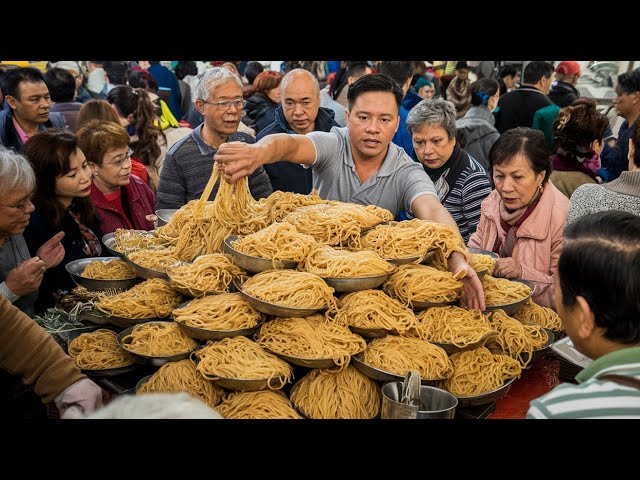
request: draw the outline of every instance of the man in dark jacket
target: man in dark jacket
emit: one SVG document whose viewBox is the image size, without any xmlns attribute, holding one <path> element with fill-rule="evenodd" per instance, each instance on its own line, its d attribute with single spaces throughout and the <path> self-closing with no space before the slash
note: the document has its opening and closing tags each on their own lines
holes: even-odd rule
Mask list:
<svg viewBox="0 0 640 480">
<path fill-rule="evenodd" d="M 24 144 L 29 138 L 38 132 L 53 128 L 65 128 L 66 122 L 62 114 L 50 112 L 51 98 L 41 70 L 31 67 L 22 67 L 9 70 L 5 73 L 3 81 L 3 91 L 8 108 L 0 111 L 0 143 L 6 147 L 12 149 L 17 153 L 22 153 Z"/>
<path fill-rule="evenodd" d="M 302 69 L 293 69 L 283 79 L 280 85 L 281 91 L 281 105 L 276 108 L 274 122 L 258 133 L 257 140 L 271 134 L 279 133 L 304 134 L 314 131 L 330 131 L 332 127 L 340 125 L 334 120 L 334 111 L 329 109 L 320 107 L 320 92 L 318 80 L 309 71 Z M 312 189 L 313 182 L 311 169 L 286 161 L 281 161 L 264 166 L 274 190 L 288 191 L 307 195 Z"/>
<path fill-rule="evenodd" d="M 580 98 L 580 93 L 575 87 L 581 73 L 580 64 L 574 61 L 562 61 L 556 68 L 556 74 L 557 82 L 553 84 L 548 96 L 554 103 L 562 108 L 571 104 Z"/>
<path fill-rule="evenodd" d="M 501 134 L 507 130 L 517 127 L 532 127 L 534 116 L 537 111 L 553 104 L 547 95 L 553 80 L 554 69 L 552 65 L 546 62 L 538 61 L 533 61 L 526 66 L 523 76 L 522 86 L 501 96 L 498 103 L 499 110 L 496 116 L 496 128 Z"/>
</svg>

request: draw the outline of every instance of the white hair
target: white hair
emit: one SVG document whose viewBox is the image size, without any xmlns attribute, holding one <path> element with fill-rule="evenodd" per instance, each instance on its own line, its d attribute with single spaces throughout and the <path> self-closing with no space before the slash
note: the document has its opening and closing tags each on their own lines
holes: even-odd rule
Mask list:
<svg viewBox="0 0 640 480">
<path fill-rule="evenodd" d="M 11 194 L 14 190 L 24 188 L 24 190 L 32 191 L 35 187 L 36 181 L 33 169 L 26 157 L 0 145 L 0 192 L 4 195 Z"/>
<path fill-rule="evenodd" d="M 105 406 L 83 417 L 85 419 L 224 419 L 222 415 L 197 398 L 183 392 L 175 393 L 148 393 L 136 395 L 123 395 L 119 396 Z"/>
<path fill-rule="evenodd" d="M 236 75 L 225 68 L 218 67 L 214 67 L 204 71 L 202 74 L 198 75 L 194 95 L 195 93 L 195 99 L 199 99 L 205 101 L 209 101 L 209 94 L 219 86 L 230 81 L 235 81 L 241 89 L 243 86 L 241 79 Z"/>
</svg>

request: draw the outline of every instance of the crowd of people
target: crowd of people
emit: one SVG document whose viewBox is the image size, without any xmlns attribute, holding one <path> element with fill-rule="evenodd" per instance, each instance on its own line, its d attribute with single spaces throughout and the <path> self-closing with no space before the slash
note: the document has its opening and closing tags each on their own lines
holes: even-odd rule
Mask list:
<svg viewBox="0 0 640 480">
<path fill-rule="evenodd" d="M 493 276 L 534 281 L 534 302 L 558 311 L 576 348 L 597 361 L 579 377 L 578 396 L 608 388 L 611 397 L 640 397 L 602 372 L 640 379 L 640 307 L 638 301 L 640 222 L 640 68 L 618 75 L 614 105 L 624 121 L 612 146 L 608 141 L 612 126 L 593 100 L 581 97 L 575 86 L 582 70 L 578 62 L 529 62 L 521 74 L 509 65 L 485 72 L 483 62 L 457 62 L 451 75 L 437 74 L 430 62 L 284 62 L 282 71 L 270 71 L 258 62 L 230 62 L 206 68 L 193 62 L 176 62 L 168 67 L 158 62 L 62 62 L 52 62 L 45 73 L 37 68 L 0 65 L 0 307 L 2 311 L 0 366 L 31 386 L 44 402 L 55 401 L 67 417 L 86 415 L 101 405 L 100 388 L 84 376 L 29 318 L 56 305 L 75 286 L 63 267 L 72 260 L 103 255 L 102 236 L 119 228 L 153 230 L 157 209 L 178 209 L 202 194 L 216 162 L 225 181 L 233 183 L 246 176 L 253 197 L 260 200 L 277 190 L 306 194 L 315 189 L 322 198 L 387 208 L 398 221 L 419 218 L 446 224 L 458 232 L 466 245 L 497 253 Z M 448 258 L 448 269 L 464 282 L 463 304 L 468 308 L 485 310 L 483 285 L 463 254 L 456 252 Z M 564 401 L 556 391 L 532 404 L 531 416 L 549 418 Z M 639 403 L 632 403 L 629 415 L 640 416 Z M 595 257 L 587 269 L 580 262 Z M 219 183 L 208 198 L 215 198 Z"/>
</svg>

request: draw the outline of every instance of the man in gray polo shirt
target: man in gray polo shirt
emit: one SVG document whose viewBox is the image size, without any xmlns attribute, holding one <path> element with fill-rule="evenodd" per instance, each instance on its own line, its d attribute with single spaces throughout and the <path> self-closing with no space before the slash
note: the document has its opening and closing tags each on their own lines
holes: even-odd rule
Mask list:
<svg viewBox="0 0 640 480">
<path fill-rule="evenodd" d="M 157 194 L 157 209 L 177 209 L 192 200 L 200 197 L 211 175 L 213 167 L 213 155 L 222 144 L 229 141 L 255 143 L 254 137 L 237 131 L 243 107 L 242 84 L 237 76 L 223 68 L 213 68 L 206 71 L 200 76 L 194 93 L 196 97 L 196 107 L 204 117 L 204 122 L 185 137 L 172 146 L 167 152 L 160 177 Z M 269 196 L 273 191 L 269 178 L 263 168 L 259 167 L 249 177 L 249 187 L 253 197 L 257 199 Z M 217 193 L 219 184 L 217 182 L 208 200 L 213 200 Z"/>
<path fill-rule="evenodd" d="M 446 224 L 458 231 L 456 223 L 440 202 L 432 182 L 420 164 L 413 161 L 402 149 L 390 143 L 399 125 L 399 109 L 403 95 L 401 88 L 390 77 L 380 74 L 364 75 L 351 85 L 348 94 L 347 128 L 334 128 L 329 132 L 313 132 L 303 135 L 276 134 L 265 137 L 254 145 L 232 142 L 222 145 L 214 157 L 227 181 L 233 183 L 252 173 L 262 165 L 285 159 L 314 169 L 314 186 L 322 198 L 367 205 L 372 204 L 388 209 L 396 217 L 401 209 L 412 212 L 416 218 L 426 219 Z M 470 308 L 485 309 L 484 294 L 479 278 L 460 253 L 453 253 L 449 259 L 449 270 L 455 273 L 466 268 L 467 274 L 462 280 L 465 286 L 465 303 Z"/>
</svg>

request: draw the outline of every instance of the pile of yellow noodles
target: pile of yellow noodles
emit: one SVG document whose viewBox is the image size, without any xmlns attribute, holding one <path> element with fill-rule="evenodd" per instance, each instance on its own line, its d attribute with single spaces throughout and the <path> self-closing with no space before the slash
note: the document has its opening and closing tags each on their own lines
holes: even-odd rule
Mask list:
<svg viewBox="0 0 640 480">
<path fill-rule="evenodd" d="M 197 257 L 191 264 L 178 264 L 167 269 L 167 273 L 170 279 L 170 285 L 177 291 L 183 294 L 194 297 L 199 297 L 204 295 L 228 292 L 231 290 L 233 279 L 247 274 L 244 270 L 232 263 L 230 259 L 227 255 L 219 253 L 214 253 Z"/>
<path fill-rule="evenodd" d="M 180 259 L 173 254 L 173 250 L 169 249 L 161 249 L 157 250 L 140 250 L 126 254 L 128 259 L 135 264 L 148 269 L 161 272 L 166 272 L 167 268 L 181 261 Z"/>
<path fill-rule="evenodd" d="M 316 243 L 313 237 L 298 232 L 292 224 L 284 222 L 276 222 L 257 232 L 237 239 L 232 245 L 234 249 L 244 254 L 266 259 L 270 259 L 274 260 L 274 268 L 280 268 L 281 264 L 277 261 L 288 260 L 298 262 L 302 261 L 308 254 L 311 249 Z"/>
<path fill-rule="evenodd" d="M 150 322 L 136 325 L 130 333 L 122 338 L 121 343 L 127 350 L 142 355 L 156 357 L 162 357 L 176 355 L 189 352 L 198 347 L 198 343 L 183 332 L 175 322 Z"/>
<path fill-rule="evenodd" d="M 266 302 L 286 307 L 312 309 L 322 309 L 327 308 L 333 311 L 337 309 L 336 301 L 333 295 L 334 289 L 328 286 L 321 277 L 307 272 L 300 272 L 292 270 L 268 270 L 257 274 L 246 281 L 243 286 L 243 291 L 249 295 Z"/>
<path fill-rule="evenodd" d="M 256 343 L 243 336 L 225 338 L 219 341 L 208 341 L 205 347 L 193 353 L 192 356 L 198 360 L 197 369 L 207 380 L 215 380 L 222 378 L 244 380 L 268 380 L 268 386 L 272 389 L 279 389 L 292 380 L 292 369 L 289 364 L 275 355 L 266 351 Z"/>
<path fill-rule="evenodd" d="M 302 418 L 295 410 L 289 399 L 280 391 L 254 391 L 250 392 L 232 392 L 218 407 L 219 412 L 225 419 L 300 419 Z"/>
<path fill-rule="evenodd" d="M 411 305 L 415 302 L 423 302 L 440 303 L 453 302 L 463 294 L 463 284 L 454 278 L 453 274 L 447 271 L 443 271 L 424 265 L 407 264 L 399 267 L 383 284 L 384 291 L 392 297 L 407 305 Z"/>
<path fill-rule="evenodd" d="M 478 310 L 470 310 L 454 306 L 445 306 L 443 307 L 433 307 L 423 311 L 417 315 L 418 324 L 417 331 L 420 339 L 438 343 L 452 344 L 458 347 L 463 347 L 479 341 L 489 334 L 498 334 L 491 327 L 488 318 Z"/>
<path fill-rule="evenodd" d="M 482 282 L 485 294 L 485 302 L 487 306 L 498 306 L 511 304 L 523 299 L 531 294 L 531 288 L 523 283 L 502 278 L 498 278 L 487 274 L 482 277 Z"/>
<path fill-rule="evenodd" d="M 267 223 L 281 222 L 285 216 L 300 207 L 325 203 L 331 203 L 325 200 L 322 200 L 315 190 L 308 194 L 301 194 L 290 192 L 285 192 L 278 190 L 267 197 L 259 200 L 254 208 L 256 211 L 263 212 L 267 219 Z"/>
<path fill-rule="evenodd" d="M 477 272 L 487 271 L 488 274 L 491 274 L 495 265 L 496 259 L 488 255 L 483 254 L 469 253 L 469 265 Z"/>
<path fill-rule="evenodd" d="M 306 271 L 320 276 L 324 278 L 359 278 L 379 276 L 388 274 L 395 270 L 395 266 L 387 262 L 376 253 L 371 251 L 360 251 L 354 252 L 346 250 L 339 250 L 323 244 L 319 244 L 310 250 L 300 267 Z"/>
<path fill-rule="evenodd" d="M 123 260 L 115 259 L 106 262 L 98 261 L 100 260 L 93 261 L 86 265 L 81 275 L 83 277 L 91 279 L 110 280 L 117 280 L 128 279 L 136 277 L 135 272 Z"/>
<path fill-rule="evenodd" d="M 128 290 L 117 295 L 101 297 L 96 303 L 97 309 L 113 316 L 134 319 L 142 319 L 154 317 L 166 317 L 170 315 L 173 309 L 181 303 L 182 297 L 179 293 L 175 292 L 165 280 L 154 278 L 140 283 Z"/>
<path fill-rule="evenodd" d="M 195 299 L 185 306 L 172 311 L 175 322 L 192 327 L 207 330 L 236 330 L 254 327 L 262 320 L 261 314 L 247 303 L 239 293 L 226 293 L 218 295 L 211 295 Z"/>
<path fill-rule="evenodd" d="M 529 299 L 518 311 L 513 317 L 525 323 L 530 322 L 557 333 L 564 331 L 564 326 L 558 314 L 550 308 L 541 306 Z"/>
<path fill-rule="evenodd" d="M 147 232 L 130 229 L 115 229 L 114 236 L 115 244 L 111 249 L 121 253 L 126 253 L 136 251 L 142 249 L 153 249 L 164 248 L 165 242 L 160 238 L 154 236 L 152 232 Z"/>
<path fill-rule="evenodd" d="M 76 338 L 69 342 L 68 352 L 71 357 L 79 368 L 89 370 L 100 370 L 123 367 L 131 365 L 135 363 L 133 359 L 125 352 L 120 347 L 117 342 L 117 335 L 113 331 L 106 329 L 100 329 L 93 332 L 83 333 Z"/>
<path fill-rule="evenodd" d="M 340 306 L 334 322 L 365 329 L 382 329 L 402 335 L 414 330 L 417 326 L 415 314 L 408 308 L 379 290 L 372 289 L 350 293 L 342 297 Z"/>
<path fill-rule="evenodd" d="M 292 390 L 291 397 L 292 402 L 306 417 L 314 419 L 370 419 L 378 415 L 381 403 L 380 390 L 375 382 L 361 373 L 352 366 L 348 367 L 340 371 L 317 369 L 311 371 L 300 380 Z"/>
<path fill-rule="evenodd" d="M 443 388 L 459 397 L 468 397 L 481 395 L 495 390 L 503 385 L 506 380 L 519 376 L 521 372 L 520 363 L 508 356 L 498 354 L 494 355 L 485 347 L 458 352 L 450 357 L 454 367 L 453 375 L 444 382 Z"/>
<path fill-rule="evenodd" d="M 359 205 L 348 203 L 333 201 L 329 203 L 312 205 L 299 208 L 286 216 L 283 221 L 293 224 L 299 232 L 310 235 L 318 242 L 329 245 L 351 246 L 360 247 L 360 234 L 363 229 L 370 228 L 392 218 L 391 213 L 379 208 L 375 210 Z"/>
<path fill-rule="evenodd" d="M 259 332 L 254 335 L 255 342 L 274 353 L 298 357 L 306 359 L 326 359 L 331 358 L 339 366 L 345 366 L 349 363 L 350 357 L 365 350 L 367 344 L 362 337 L 354 334 L 346 327 L 334 324 L 326 320 L 324 316 L 316 314 L 305 318 L 277 318 L 262 325 Z"/>
<path fill-rule="evenodd" d="M 426 220 L 414 219 L 409 221 L 391 222 L 386 225 L 380 225 L 365 233 L 362 237 L 362 248 L 374 251 L 386 259 L 398 259 L 417 256 L 416 262 L 422 262 L 429 251 L 436 249 L 441 250 L 446 259 L 456 250 L 466 255 L 467 250 L 459 233 L 447 225 Z"/>
<path fill-rule="evenodd" d="M 371 341 L 364 353 L 364 363 L 387 372 L 394 373 L 401 376 L 405 376 L 409 370 L 417 370 L 422 378 L 431 380 L 448 378 L 453 372 L 453 366 L 446 352 L 440 347 L 425 341 L 412 338 L 406 338 L 389 335 L 382 338 L 378 338 Z"/>
<path fill-rule="evenodd" d="M 224 399 L 225 393 L 222 388 L 203 378 L 197 371 L 193 362 L 189 358 L 175 362 L 168 362 L 160 367 L 136 393 L 140 394 L 154 392 L 186 392 L 199 399 L 211 407 L 216 407 Z"/>
<path fill-rule="evenodd" d="M 548 340 L 548 334 L 543 328 L 537 325 L 526 325 L 519 321 L 505 314 L 504 310 L 496 310 L 491 315 L 490 319 L 492 327 L 500 334 L 489 341 L 488 346 L 493 350 L 497 350 L 519 361 L 522 367 L 525 369 L 532 359 L 532 353 L 536 350 L 542 349 L 546 344 Z"/>
</svg>

